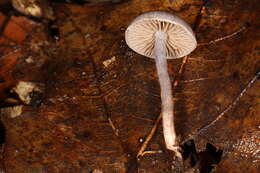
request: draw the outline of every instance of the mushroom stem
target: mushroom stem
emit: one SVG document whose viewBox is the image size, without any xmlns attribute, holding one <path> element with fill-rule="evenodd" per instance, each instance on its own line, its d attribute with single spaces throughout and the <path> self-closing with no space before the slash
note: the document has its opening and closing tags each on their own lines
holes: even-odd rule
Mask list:
<svg viewBox="0 0 260 173">
<path fill-rule="evenodd" d="M 182 156 L 180 152 L 180 147 L 179 147 L 176 135 L 174 124 L 174 114 L 173 116 L 174 105 L 172 95 L 172 89 L 169 75 L 167 69 L 166 48 L 167 35 L 166 33 L 161 31 L 157 31 L 155 34 L 155 57 L 157 72 L 159 80 L 161 91 L 162 110 L 163 128 L 164 137 L 167 149 L 171 150 L 175 152 L 176 157 L 182 160 Z"/>
</svg>

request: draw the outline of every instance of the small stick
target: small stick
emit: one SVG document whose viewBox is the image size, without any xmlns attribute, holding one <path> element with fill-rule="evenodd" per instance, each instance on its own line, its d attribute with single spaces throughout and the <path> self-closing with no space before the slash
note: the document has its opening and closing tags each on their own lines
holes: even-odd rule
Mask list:
<svg viewBox="0 0 260 173">
<path fill-rule="evenodd" d="M 0 58 L 3 58 L 13 54 L 17 52 L 22 48 L 20 47 L 15 47 L 15 49 L 11 51 L 4 55 L 0 56 Z"/>
<path fill-rule="evenodd" d="M 119 134 L 119 131 L 118 130 L 115 126 L 113 122 L 110 117 L 108 118 L 109 124 L 113 130 L 116 136 L 120 135 Z"/>
<path fill-rule="evenodd" d="M 256 81 L 260 74 L 260 72 L 258 72 L 248 83 L 247 85 L 240 93 L 232 103 L 222 112 L 218 115 L 216 119 L 211 122 L 207 125 L 201 128 L 197 133 L 198 134 L 199 134 L 203 131 L 207 129 L 211 126 L 213 125 L 220 119 L 229 111 L 235 106 L 236 106 L 241 98 L 249 88 L 251 88 L 254 82 Z"/>
<path fill-rule="evenodd" d="M 178 72 L 179 76 L 180 75 L 182 74 L 184 69 L 184 65 L 186 64 L 188 60 L 188 56 L 185 56 L 183 59 L 181 66 Z M 174 89 L 178 86 L 179 82 L 179 80 L 175 79 L 173 86 L 173 90 Z"/>
<path fill-rule="evenodd" d="M 225 40 L 234 36 L 238 34 L 247 28 L 248 27 L 244 26 L 243 27 L 238 30 L 238 31 L 233 32 L 233 33 L 223 37 L 221 37 L 206 43 L 199 43 L 198 46 L 203 46 L 217 43 L 218 42 Z"/>
<path fill-rule="evenodd" d="M 147 146 L 151 139 L 153 137 L 156 130 L 162 118 L 162 114 L 160 114 L 157 118 L 155 123 L 153 127 L 152 128 L 152 129 L 142 145 L 137 155 L 137 157 L 142 156 L 148 153 L 144 150 L 148 147 Z M 183 59 L 181 66 L 178 73 L 179 75 L 183 72 L 184 66 L 187 62 L 188 58 L 186 55 Z M 179 80 L 175 79 L 175 81 L 173 85 L 173 89 L 177 87 L 179 82 Z"/>
<path fill-rule="evenodd" d="M 144 151 L 140 156 L 146 155 L 147 154 L 151 154 L 162 153 L 162 150 L 158 150 L 154 151 Z"/>
<path fill-rule="evenodd" d="M 145 155 L 145 149 L 146 149 L 148 144 L 153 136 L 162 118 L 162 114 L 160 114 L 157 118 L 155 123 L 152 129 L 142 145 L 137 155 L 137 157 Z"/>
</svg>

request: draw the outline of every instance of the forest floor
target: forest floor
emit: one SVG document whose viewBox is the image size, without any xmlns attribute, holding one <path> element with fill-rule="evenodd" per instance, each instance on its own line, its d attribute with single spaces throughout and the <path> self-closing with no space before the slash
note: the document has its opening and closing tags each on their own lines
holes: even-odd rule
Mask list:
<svg viewBox="0 0 260 173">
<path fill-rule="evenodd" d="M 203 173 L 215 172 L 220 173 L 258 173 L 260 169 L 260 116 L 259 49 L 259 28 L 260 22 L 259 17 L 260 5 L 258 0 L 151 0 L 131 0 L 121 3 L 89 4 L 51 3 L 56 20 L 36 19 L 26 16 L 16 15 L 12 11 L 0 10 L 0 108 L 1 120 L 0 129 L 1 157 L 1 172 L 15 173 L 136 173 L 198 172 Z M 139 55 L 131 50 L 125 43 L 124 32 L 133 19 L 142 13 L 156 10 L 163 10 L 179 16 L 192 26 L 199 46 L 187 57 L 167 61 L 172 84 L 176 83 L 173 91 L 175 107 L 174 111 L 176 129 L 183 151 L 184 163 L 180 164 L 174 159 L 174 155 L 165 148 L 161 124 L 158 119 L 158 127 L 142 153 L 137 157 L 140 148 L 154 126 L 161 110 L 160 91 L 154 60 Z"/>
</svg>

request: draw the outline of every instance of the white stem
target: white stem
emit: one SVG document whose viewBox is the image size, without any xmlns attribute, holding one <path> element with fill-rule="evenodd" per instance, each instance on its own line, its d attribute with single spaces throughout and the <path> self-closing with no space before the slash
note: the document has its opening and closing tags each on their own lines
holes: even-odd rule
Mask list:
<svg viewBox="0 0 260 173">
<path fill-rule="evenodd" d="M 166 45 L 167 35 L 165 32 L 157 31 L 155 34 L 155 58 L 157 71 L 161 90 L 162 112 L 163 125 L 163 129 L 164 137 L 167 149 L 174 151 L 177 157 L 181 159 L 182 159 L 182 157 L 180 152 L 180 148 L 177 141 L 175 129 L 174 124 L 174 117 L 173 113 L 174 107 L 172 95 L 172 89 L 170 79 L 168 72 L 167 62 L 166 55 Z"/>
</svg>

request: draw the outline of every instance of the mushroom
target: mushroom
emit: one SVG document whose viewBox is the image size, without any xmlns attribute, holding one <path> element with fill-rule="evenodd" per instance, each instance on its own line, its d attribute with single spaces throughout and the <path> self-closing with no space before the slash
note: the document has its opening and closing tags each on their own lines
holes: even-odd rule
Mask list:
<svg viewBox="0 0 260 173">
<path fill-rule="evenodd" d="M 192 30 L 188 24 L 180 18 L 167 12 L 159 11 L 153 11 L 142 14 L 133 20 L 133 21 L 128 27 L 125 33 L 125 39 L 127 44 L 131 49 L 140 54 L 147 57 L 151 58 L 155 58 L 157 72 L 159 80 L 161 91 L 162 110 L 163 128 L 163 132 L 166 145 L 166 148 L 175 152 L 176 157 L 182 160 L 181 149 L 178 142 L 176 135 L 174 124 L 174 107 L 172 95 L 172 89 L 170 79 L 167 68 L 167 59 L 172 59 L 184 57 L 194 50 L 197 46 L 197 42 L 194 34 Z"/>
</svg>

